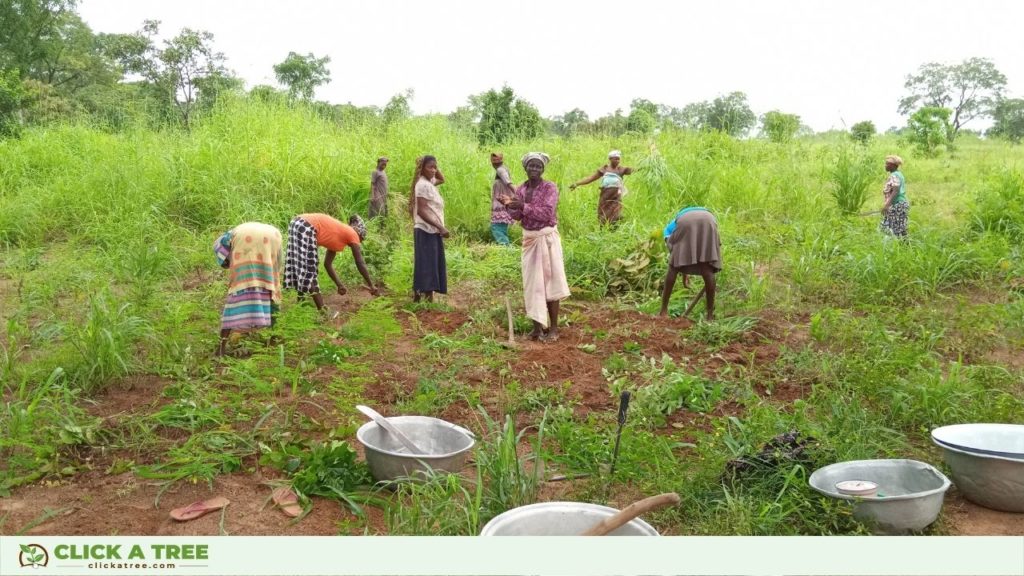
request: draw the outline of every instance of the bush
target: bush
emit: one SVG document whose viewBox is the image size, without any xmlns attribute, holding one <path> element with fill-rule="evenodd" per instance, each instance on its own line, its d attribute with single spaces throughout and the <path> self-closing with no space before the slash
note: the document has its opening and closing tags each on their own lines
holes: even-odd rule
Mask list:
<svg viewBox="0 0 1024 576">
<path fill-rule="evenodd" d="M 972 227 L 977 231 L 992 231 L 1001 233 L 1017 241 L 1024 240 L 1024 173 L 1009 169 L 996 174 L 977 194 L 972 215 Z"/>
<path fill-rule="evenodd" d="M 934 107 L 923 107 L 912 115 L 908 122 L 908 126 L 910 133 L 908 137 L 909 141 L 915 144 L 926 156 L 933 157 L 937 154 L 937 149 L 941 144 L 946 143 L 948 147 L 952 148 L 952 127 L 949 122 L 951 112 L 948 108 Z"/>
<path fill-rule="evenodd" d="M 770 141 L 778 143 L 784 143 L 790 141 L 800 128 L 800 116 L 793 114 L 788 114 L 777 111 L 770 111 L 761 116 L 762 127 L 761 131 L 763 136 L 766 136 Z"/>
<path fill-rule="evenodd" d="M 830 161 L 830 165 L 826 169 L 827 178 L 832 184 L 831 193 L 841 213 L 849 215 L 857 213 L 867 199 L 868 187 L 875 177 L 870 157 L 856 154 L 845 147 L 840 147 L 837 154 Z"/>
<path fill-rule="evenodd" d="M 862 121 L 853 125 L 850 131 L 850 135 L 853 140 L 861 144 L 866 145 L 877 132 L 875 125 L 870 121 Z"/>
</svg>

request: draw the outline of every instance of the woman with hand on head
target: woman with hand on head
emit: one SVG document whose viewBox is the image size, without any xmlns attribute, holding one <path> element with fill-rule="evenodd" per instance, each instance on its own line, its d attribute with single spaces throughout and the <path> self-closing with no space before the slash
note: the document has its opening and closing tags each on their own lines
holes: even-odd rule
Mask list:
<svg viewBox="0 0 1024 576">
<path fill-rule="evenodd" d="M 445 226 L 444 211 L 444 200 L 436 187 L 445 181 L 434 156 L 427 155 L 417 159 L 416 171 L 411 186 L 410 210 L 414 220 L 414 276 L 413 280 L 414 302 L 419 302 L 423 297 L 428 302 L 433 302 L 433 293 L 447 294 L 447 278 L 444 245 L 443 239 L 449 237 L 450 233 Z"/>
</svg>

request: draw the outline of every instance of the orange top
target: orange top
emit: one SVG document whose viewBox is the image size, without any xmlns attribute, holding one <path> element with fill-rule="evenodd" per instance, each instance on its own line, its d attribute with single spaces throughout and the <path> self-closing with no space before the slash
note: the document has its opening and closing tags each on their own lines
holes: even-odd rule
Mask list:
<svg viewBox="0 0 1024 576">
<path fill-rule="evenodd" d="M 314 227 L 317 233 L 317 244 L 335 252 L 341 251 L 349 244 L 360 245 L 360 237 L 354 228 L 328 215 L 319 213 L 298 215 L 304 220 Z"/>
</svg>

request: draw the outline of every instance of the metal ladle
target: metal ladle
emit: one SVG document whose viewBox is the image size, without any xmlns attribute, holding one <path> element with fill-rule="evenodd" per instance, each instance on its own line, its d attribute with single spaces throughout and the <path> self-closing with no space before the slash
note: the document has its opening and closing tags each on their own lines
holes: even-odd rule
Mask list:
<svg viewBox="0 0 1024 576">
<path fill-rule="evenodd" d="M 383 416 L 373 409 L 363 405 L 356 405 L 356 409 L 374 421 L 386 431 L 396 437 L 402 445 L 414 455 L 425 455 L 428 453 L 422 450 L 397 428 L 393 425 Z"/>
</svg>

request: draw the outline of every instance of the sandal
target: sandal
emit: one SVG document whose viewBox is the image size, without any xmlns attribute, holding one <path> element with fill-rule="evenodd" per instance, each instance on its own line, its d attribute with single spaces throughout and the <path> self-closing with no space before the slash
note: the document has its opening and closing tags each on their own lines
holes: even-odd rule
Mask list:
<svg viewBox="0 0 1024 576">
<path fill-rule="evenodd" d="M 294 519 L 302 514 L 302 508 L 298 502 L 298 498 L 295 492 L 289 487 L 284 486 L 275 489 L 272 494 L 272 498 L 275 505 L 279 507 L 284 514 Z"/>
<path fill-rule="evenodd" d="M 226 498 L 220 496 L 206 500 L 195 502 L 186 506 L 174 509 L 170 511 L 170 517 L 177 521 L 188 521 L 202 516 L 210 512 L 222 509 L 231 502 Z"/>
</svg>

